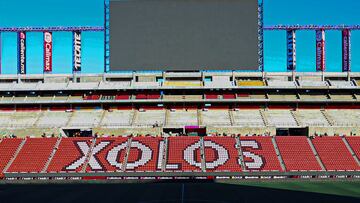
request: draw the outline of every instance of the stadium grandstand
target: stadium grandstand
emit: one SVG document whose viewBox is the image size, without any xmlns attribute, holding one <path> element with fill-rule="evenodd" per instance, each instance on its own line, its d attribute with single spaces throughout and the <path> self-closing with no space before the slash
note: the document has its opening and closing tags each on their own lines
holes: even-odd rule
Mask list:
<svg viewBox="0 0 360 203">
<path fill-rule="evenodd" d="M 349 202 L 360 197 L 359 185 L 360 173 L 360 73 L 351 70 L 351 33 L 360 31 L 360 25 L 284 25 L 264 26 L 263 11 L 263 1 L 247 0 L 212 1 L 186 0 L 169 1 L 155 0 L 132 0 L 126 1 L 104 0 L 104 26 L 0 27 L 0 71 L 4 69 L 1 51 L 9 52 L 9 44 L 1 45 L 1 39 L 16 33 L 17 74 L 0 74 L 0 203 L 4 195 L 13 194 L 6 189 L 21 183 L 71 183 L 76 182 L 105 183 L 112 182 L 124 184 L 118 193 L 124 202 L 240 202 L 239 197 L 227 200 L 189 198 L 185 201 L 184 195 L 194 193 L 211 195 L 215 193 L 200 189 L 189 192 L 184 189 L 202 182 L 214 184 L 208 188 L 216 188 L 218 183 L 234 184 L 233 188 L 222 185 L 229 197 L 252 194 L 264 201 L 275 202 L 274 197 L 284 193 L 254 193 L 248 185 L 264 181 L 272 186 L 279 182 L 285 185 L 291 181 L 299 181 L 301 188 L 313 180 L 315 185 L 306 186 L 310 192 L 317 187 L 318 181 L 336 189 L 329 189 L 331 194 L 348 193 L 355 199 L 338 199 L 334 197 L 314 196 L 309 197 Z M 266 71 L 264 61 L 264 30 L 271 32 L 275 30 L 286 34 L 286 72 Z M 104 71 L 93 73 L 84 71 L 83 43 L 86 31 L 104 34 Z M 296 34 L 303 31 L 315 32 L 316 51 L 314 72 L 297 72 L 296 43 Z M 72 36 L 72 62 L 71 73 L 56 73 L 53 68 L 57 46 L 59 38 L 53 36 L 59 32 L 66 32 Z M 341 33 L 342 56 L 341 72 L 326 71 L 325 54 L 325 35 L 327 31 Z M 28 71 L 30 47 L 33 32 L 43 36 L 43 63 L 42 74 L 32 74 Z M 137 187 L 127 183 L 147 183 L 153 186 L 148 190 L 140 187 L 137 191 L 143 191 L 143 195 L 129 197 L 127 187 Z M 178 195 L 170 183 L 180 183 L 181 200 L 170 195 Z M 92 202 L 91 196 L 83 195 L 70 201 L 86 200 Z M 146 197 L 153 191 L 163 193 L 156 196 L 163 200 Z M 307 201 L 300 193 L 294 193 L 294 197 Z M 87 191 L 78 194 L 100 195 Z M 19 198 L 27 199 L 29 192 Z M 116 187 L 109 187 L 104 192 L 110 191 Z M 346 184 L 353 184 L 349 190 Z M 245 184 L 242 189 L 238 184 Z M 57 190 L 54 195 L 60 196 Z"/>
</svg>

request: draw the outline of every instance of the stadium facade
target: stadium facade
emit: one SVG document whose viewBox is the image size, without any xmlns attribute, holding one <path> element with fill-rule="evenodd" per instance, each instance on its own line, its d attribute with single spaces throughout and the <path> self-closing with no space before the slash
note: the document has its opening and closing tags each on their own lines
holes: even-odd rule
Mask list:
<svg viewBox="0 0 360 203">
<path fill-rule="evenodd" d="M 360 127 L 360 73 L 351 73 L 350 30 L 359 30 L 359 26 L 273 26 L 265 29 L 287 30 L 287 73 L 263 72 L 263 39 L 262 4 L 254 10 L 258 19 L 255 48 L 257 52 L 251 63 L 258 71 L 241 72 L 242 63 L 237 70 L 216 72 L 198 70 L 204 63 L 189 63 L 197 67 L 183 71 L 158 65 L 162 71 L 152 72 L 138 71 L 121 73 L 81 74 L 81 31 L 105 31 L 105 73 L 111 69 L 108 13 L 111 9 L 105 4 L 105 27 L 5 28 L 0 31 L 18 32 L 18 75 L 0 75 L 0 132 L 3 137 L 0 141 L 0 176 L 5 179 L 115 179 L 148 178 L 152 179 L 185 178 L 297 178 L 346 177 L 359 178 L 360 160 Z M 73 33 L 73 74 L 52 74 L 52 32 L 68 31 Z M 316 31 L 316 72 L 296 73 L 296 30 L 309 29 Z M 343 30 L 343 73 L 325 73 L 325 32 L 329 29 Z M 44 33 L 44 74 L 38 75 L 26 74 L 26 32 L 39 31 Z M 164 52 L 153 62 L 163 62 L 162 57 L 169 58 Z M 171 63 L 177 64 L 180 58 L 172 58 Z M 188 53 L 184 46 L 182 52 L 176 52 L 180 55 Z M 132 59 L 127 68 L 135 66 Z"/>
</svg>

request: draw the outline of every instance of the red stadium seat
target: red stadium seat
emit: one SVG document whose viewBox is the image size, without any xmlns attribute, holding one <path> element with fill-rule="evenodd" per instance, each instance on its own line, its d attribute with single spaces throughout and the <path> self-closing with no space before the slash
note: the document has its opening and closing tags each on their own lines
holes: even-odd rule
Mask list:
<svg viewBox="0 0 360 203">
<path fill-rule="evenodd" d="M 346 147 L 344 142 L 343 142 L 341 137 L 317 137 L 311 141 L 313 142 L 313 143 L 324 165 L 327 170 L 360 170 L 360 168 L 351 154 Z"/>
<path fill-rule="evenodd" d="M 241 165 L 239 161 L 239 154 L 237 148 L 235 148 L 236 142 L 235 138 L 227 137 L 204 137 L 205 149 L 206 171 L 225 172 L 241 172 Z M 226 151 L 222 150 L 226 148 Z M 215 161 L 218 164 L 214 164 Z"/>
<path fill-rule="evenodd" d="M 282 171 L 280 164 L 273 145 L 270 137 L 241 137 L 241 146 L 244 157 L 245 166 L 247 170 L 254 171 Z"/>
<path fill-rule="evenodd" d="M 189 154 L 184 152 L 184 150 L 189 149 L 189 147 L 197 145 L 198 147 L 200 143 L 200 141 L 199 137 L 170 137 L 168 140 L 168 157 L 166 165 L 166 171 L 183 171 L 187 172 L 196 171 L 201 171 L 201 165 L 200 148 L 198 148 L 194 150 L 194 154 L 189 153 Z"/>
<path fill-rule="evenodd" d="M 346 139 L 350 146 L 354 152 L 358 159 L 360 159 L 360 137 L 346 137 Z"/>
<path fill-rule="evenodd" d="M 313 170 L 320 171 L 321 167 L 317 161 L 313 152 L 308 142 L 306 137 L 302 136 L 290 136 L 284 137 L 280 136 L 275 138 L 280 152 L 280 153 L 285 164 L 286 169 L 289 171 L 299 171 L 304 170 L 309 171 Z"/>
<path fill-rule="evenodd" d="M 2 139 L 0 143 L 0 172 L 2 172 L 8 163 L 15 154 L 16 151 L 23 140 L 23 139 L 5 138 L 6 139 Z"/>
<path fill-rule="evenodd" d="M 69 169 L 68 167 L 81 158 L 83 155 L 79 149 L 78 142 L 83 142 L 90 146 L 91 142 L 91 138 L 62 138 L 62 139 L 58 148 L 48 168 L 47 167 L 47 172 L 67 172 L 71 171 L 80 172 L 82 168 L 82 165 L 74 169 Z"/>
<path fill-rule="evenodd" d="M 10 172 L 41 172 L 54 148 L 57 138 L 27 138 L 25 144 L 20 151 L 16 158 L 7 171 Z"/>
</svg>

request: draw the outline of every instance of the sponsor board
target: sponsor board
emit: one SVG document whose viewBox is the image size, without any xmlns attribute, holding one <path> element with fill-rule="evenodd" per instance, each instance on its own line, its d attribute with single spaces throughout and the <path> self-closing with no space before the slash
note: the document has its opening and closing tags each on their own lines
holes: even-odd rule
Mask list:
<svg viewBox="0 0 360 203">
<path fill-rule="evenodd" d="M 316 71 L 325 71 L 325 31 L 323 30 L 317 30 L 316 33 Z"/>
<path fill-rule="evenodd" d="M 24 32 L 19 32 L 17 38 L 18 44 L 17 42 L 18 52 L 18 62 L 17 60 L 18 68 L 18 74 L 26 74 L 26 33 Z"/>
<path fill-rule="evenodd" d="M 351 71 L 351 45 L 350 41 L 351 37 L 351 33 L 350 30 L 343 30 L 342 33 L 342 71 L 344 72 Z"/>
<path fill-rule="evenodd" d="M 73 34 L 73 71 L 76 72 L 81 71 L 81 45 L 82 47 L 81 40 L 81 32 L 79 31 L 74 31 Z"/>
<path fill-rule="evenodd" d="M 287 31 L 287 70 L 290 71 L 295 71 L 296 69 L 296 35 L 295 30 L 291 30 Z"/>
<path fill-rule="evenodd" d="M 51 72 L 52 70 L 52 54 L 53 56 L 52 47 L 53 46 L 52 43 L 53 39 L 52 38 L 52 32 L 45 32 L 43 33 L 44 37 L 43 45 L 44 51 L 44 72 Z"/>
</svg>

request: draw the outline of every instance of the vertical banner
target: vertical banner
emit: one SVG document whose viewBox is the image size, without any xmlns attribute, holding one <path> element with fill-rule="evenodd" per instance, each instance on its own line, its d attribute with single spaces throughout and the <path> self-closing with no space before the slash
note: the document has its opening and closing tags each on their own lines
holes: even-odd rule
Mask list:
<svg viewBox="0 0 360 203">
<path fill-rule="evenodd" d="M 18 53 L 17 55 L 18 59 L 17 63 L 18 69 L 18 74 L 26 74 L 26 33 L 24 32 L 18 32 L 17 41 L 17 45 Z"/>
<path fill-rule="evenodd" d="M 0 75 L 2 71 L 2 34 L 0 31 Z"/>
<path fill-rule="evenodd" d="M 295 71 L 296 69 L 296 34 L 295 30 L 288 30 L 287 33 L 287 70 L 290 71 Z"/>
<path fill-rule="evenodd" d="M 81 32 L 79 31 L 74 31 L 73 34 L 73 72 L 77 72 L 81 71 Z"/>
<path fill-rule="evenodd" d="M 342 71 L 344 72 L 351 71 L 351 31 L 346 29 L 342 31 Z"/>
<path fill-rule="evenodd" d="M 44 67 L 43 72 L 46 73 L 51 73 L 52 71 L 52 54 L 53 56 L 52 47 L 53 47 L 52 42 L 52 32 L 44 32 L 43 35 L 44 40 L 43 41 L 43 46 L 44 50 L 43 57 L 44 57 L 43 59 Z"/>
<path fill-rule="evenodd" d="M 325 31 L 323 30 L 316 30 L 316 71 L 325 71 L 326 69 L 325 62 L 326 64 L 325 53 Z"/>
</svg>

